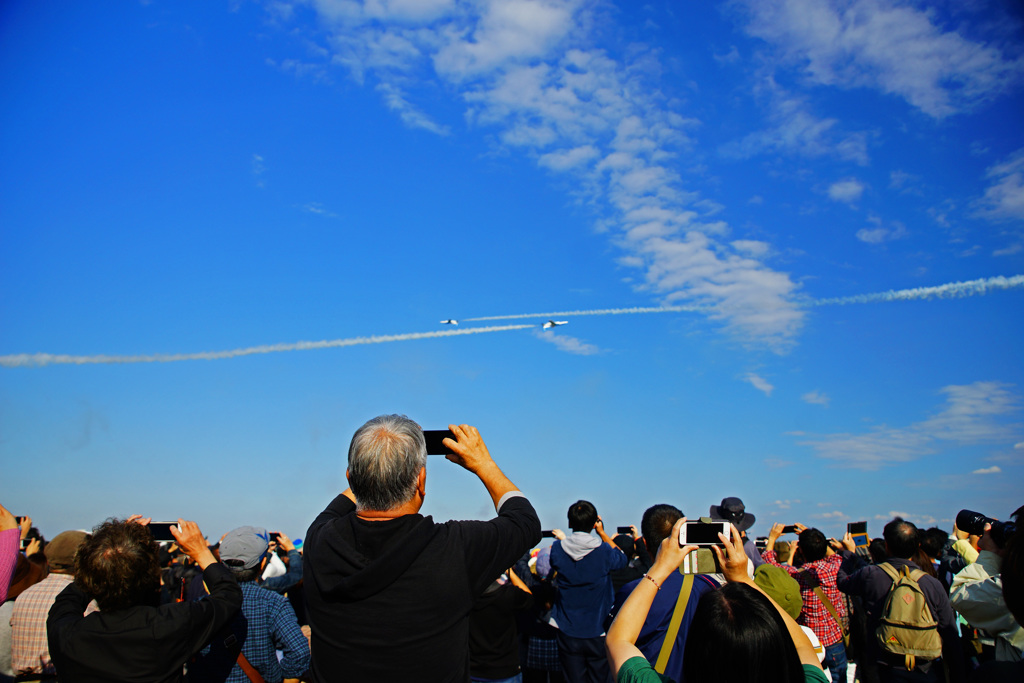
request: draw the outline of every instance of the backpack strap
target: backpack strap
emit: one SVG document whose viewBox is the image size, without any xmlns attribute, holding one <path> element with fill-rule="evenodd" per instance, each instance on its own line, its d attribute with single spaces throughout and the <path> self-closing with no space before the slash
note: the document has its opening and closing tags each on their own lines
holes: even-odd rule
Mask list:
<svg viewBox="0 0 1024 683">
<path fill-rule="evenodd" d="M 899 579 L 899 574 L 893 565 L 887 562 L 883 562 L 883 563 L 876 565 L 881 569 L 892 579 L 893 583 L 897 582 Z"/>
<path fill-rule="evenodd" d="M 684 615 L 694 582 L 694 574 L 684 574 L 683 582 L 662 646 L 655 664 L 655 670 L 660 674 L 664 674 Z"/>
</svg>

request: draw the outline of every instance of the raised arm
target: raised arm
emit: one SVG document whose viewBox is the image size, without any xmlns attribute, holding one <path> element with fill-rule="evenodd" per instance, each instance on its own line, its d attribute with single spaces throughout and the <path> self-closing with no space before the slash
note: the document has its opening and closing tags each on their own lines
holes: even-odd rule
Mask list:
<svg viewBox="0 0 1024 683">
<path fill-rule="evenodd" d="M 686 520 L 682 518 L 675 525 L 670 535 L 663 540 L 654 564 L 636 586 L 619 611 L 608 631 L 605 642 L 609 664 L 614 678 L 617 678 L 619 670 L 624 663 L 631 658 L 644 656 L 635 644 L 654 599 L 662 584 L 680 565 L 685 557 L 697 547 L 693 546 L 680 547 L 678 543 L 679 529 Z"/>
<path fill-rule="evenodd" d="M 796 648 L 801 664 L 812 664 L 820 669 L 820 664 L 811 642 L 795 620 L 762 590 L 749 575 L 747 569 L 748 560 L 743 549 L 743 542 L 734 526 L 731 536 L 728 540 L 722 534 L 718 535 L 725 545 L 723 550 L 717 546 L 712 546 L 727 581 L 733 583 L 744 583 L 765 595 L 780 615 L 785 623 L 789 634 Z"/>
<path fill-rule="evenodd" d="M 481 480 L 491 497 L 496 510 L 505 494 L 519 490 L 504 474 L 491 457 L 486 445 L 476 428 L 469 425 L 449 425 L 449 428 L 457 439 L 445 438 L 442 443 L 451 451 L 446 458 L 473 473 Z"/>
</svg>

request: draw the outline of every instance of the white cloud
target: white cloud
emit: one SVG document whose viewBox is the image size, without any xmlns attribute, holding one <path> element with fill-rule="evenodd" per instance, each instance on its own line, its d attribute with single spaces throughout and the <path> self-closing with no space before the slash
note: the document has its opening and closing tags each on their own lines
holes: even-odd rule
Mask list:
<svg viewBox="0 0 1024 683">
<path fill-rule="evenodd" d="M 799 504 L 802 502 L 799 500 L 777 500 L 773 502 L 777 508 L 782 509 L 790 509 L 793 504 Z"/>
<path fill-rule="evenodd" d="M 849 178 L 833 183 L 828 189 L 828 196 L 834 200 L 849 203 L 856 203 L 861 197 L 865 188 L 864 184 L 855 178 Z"/>
<path fill-rule="evenodd" d="M 771 78 L 758 85 L 756 92 L 767 93 L 768 127 L 725 145 L 721 151 L 727 156 L 745 158 L 767 152 L 784 152 L 810 158 L 833 157 L 863 165 L 868 165 L 867 134 L 863 132 L 845 132 L 841 130 L 838 120 L 833 118 L 820 118 L 813 113 L 805 99 L 787 92 L 778 86 Z"/>
<path fill-rule="evenodd" d="M 868 217 L 868 221 L 874 226 L 871 228 L 863 228 L 856 233 L 856 237 L 862 241 L 871 244 L 878 244 L 905 237 L 907 233 L 905 225 L 899 221 L 892 221 L 887 225 L 885 225 L 883 219 L 873 215 Z"/>
<path fill-rule="evenodd" d="M 600 353 L 600 348 L 594 345 L 585 342 L 575 337 L 562 334 L 557 334 L 550 331 L 543 331 L 534 329 L 533 334 L 537 338 L 554 345 L 560 350 L 577 355 L 592 355 Z"/>
<path fill-rule="evenodd" d="M 869 87 L 900 97 L 932 117 L 939 118 L 968 109 L 977 103 L 1000 94 L 1008 84 L 1020 78 L 1021 60 L 1004 55 L 992 42 L 974 41 L 939 25 L 935 11 L 892 0 L 745 0 L 749 20 L 746 31 L 774 46 L 784 62 L 791 65 L 811 84 L 850 88 Z"/>
<path fill-rule="evenodd" d="M 830 401 L 830 397 L 823 393 L 816 390 L 806 393 L 801 396 L 802 400 L 810 404 L 822 405 L 827 407 Z"/>
<path fill-rule="evenodd" d="M 867 470 L 876 470 L 884 466 L 911 461 L 936 452 L 948 445 L 978 445 L 1011 441 L 1021 433 L 1022 424 L 1008 421 L 1020 408 L 1018 396 L 1010 392 L 1007 385 L 997 382 L 976 382 L 969 385 L 949 385 L 940 391 L 946 395 L 946 405 L 931 417 L 903 428 L 882 426 L 863 434 L 830 434 L 810 438 L 800 443 L 814 449 L 820 457 L 836 461 L 839 465 Z"/>
<path fill-rule="evenodd" d="M 659 297 L 664 305 L 685 302 L 707 305 L 712 319 L 734 333 L 781 351 L 789 346 L 802 325 L 805 312 L 796 302 L 797 284 L 786 274 L 767 265 L 773 250 L 752 240 L 726 241 L 731 228 L 725 222 L 709 218 L 723 207 L 684 187 L 679 160 L 692 144 L 688 133 L 700 123 L 667 105 L 661 93 L 655 53 L 631 49 L 629 61 L 619 61 L 592 47 L 595 4 L 584 0 L 479 0 L 474 2 L 393 0 L 311 0 L 326 30 L 331 63 L 343 66 L 361 84 L 370 74 L 385 103 L 408 126 L 448 135 L 454 126 L 428 113 L 427 98 L 451 92 L 465 104 L 467 125 L 490 128 L 499 144 L 533 157 L 541 167 L 569 175 L 578 194 L 599 209 L 596 221 L 621 252 L 619 262 L 642 273 L 635 288 Z"/>
<path fill-rule="evenodd" d="M 307 212 L 327 218 L 341 218 L 338 214 L 323 207 L 323 205 L 317 202 L 312 202 L 302 206 L 302 209 Z"/>
<path fill-rule="evenodd" d="M 1002 472 L 1001 468 L 995 465 L 987 468 L 976 469 L 971 473 L 976 474 L 981 474 L 979 475 L 999 473 Z"/>
<path fill-rule="evenodd" d="M 773 390 L 774 390 L 774 386 L 769 383 L 757 374 L 749 373 L 743 379 L 748 382 L 757 389 L 765 394 L 765 395 L 770 397 Z"/>
<path fill-rule="evenodd" d="M 1015 221 L 1024 220 L 1024 147 L 1009 156 L 1006 160 L 987 169 L 986 175 L 992 182 L 983 195 L 975 204 L 978 215 L 997 221 Z"/>
<path fill-rule="evenodd" d="M 831 511 L 833 512 L 828 512 L 813 514 L 811 516 L 812 518 L 821 519 L 843 519 L 849 517 L 844 512 L 838 511 Z"/>
<path fill-rule="evenodd" d="M 795 464 L 795 462 L 776 458 L 766 458 L 764 461 L 765 466 L 771 469 L 781 469 Z M 798 503 L 800 501 L 793 501 Z"/>
<path fill-rule="evenodd" d="M 408 101 L 405 93 L 393 84 L 389 83 L 379 83 L 376 88 L 381 94 L 387 107 L 397 113 L 402 121 L 409 127 L 425 130 L 443 136 L 450 134 L 450 129 L 446 126 L 438 124 Z"/>
</svg>

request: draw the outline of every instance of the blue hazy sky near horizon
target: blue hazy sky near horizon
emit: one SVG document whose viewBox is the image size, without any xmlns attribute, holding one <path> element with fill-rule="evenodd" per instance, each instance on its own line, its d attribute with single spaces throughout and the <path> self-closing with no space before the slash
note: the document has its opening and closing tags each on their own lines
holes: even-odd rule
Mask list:
<svg viewBox="0 0 1024 683">
<path fill-rule="evenodd" d="M 610 525 L 637 523 L 648 504 L 670 502 L 696 517 L 727 495 L 741 496 L 765 535 L 771 521 L 801 521 L 838 535 L 846 521 L 867 519 L 874 535 L 893 514 L 948 528 L 961 506 L 1004 517 L 1021 504 L 1024 457 L 1021 286 L 950 298 L 813 306 L 816 300 L 1024 274 L 1024 16 L 1003 2 L 933 3 L 786 0 L 731 3 L 411 0 L 199 3 L 158 1 L 97 5 L 15 2 L 0 7 L 0 357 L 41 352 L 76 356 L 196 353 L 282 343 L 441 331 L 450 316 L 464 327 L 536 323 L 529 329 L 183 362 L 0 367 L 0 445 L 6 478 L 0 503 L 34 518 L 48 536 L 114 515 L 191 516 L 213 537 L 241 524 L 262 524 L 298 536 L 344 483 L 344 457 L 352 430 L 377 413 L 403 412 L 430 429 L 455 421 L 477 424 L 503 470 L 534 499 L 545 527 L 565 526 L 565 508 L 579 497 L 592 500 Z M 440 519 L 488 516 L 490 500 L 471 474 L 431 457 L 425 513 Z M 569 316 L 570 325 L 541 333 L 542 318 L 470 322 L 474 316 L 699 304 L 706 312 Z"/>
</svg>

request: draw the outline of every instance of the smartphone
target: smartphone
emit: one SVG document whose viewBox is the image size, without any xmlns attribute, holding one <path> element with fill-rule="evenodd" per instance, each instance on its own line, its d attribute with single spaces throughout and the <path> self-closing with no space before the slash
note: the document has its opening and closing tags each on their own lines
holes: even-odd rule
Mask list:
<svg viewBox="0 0 1024 683">
<path fill-rule="evenodd" d="M 796 525 L 785 525 L 782 532 L 784 534 L 796 533 L 797 528 Z"/>
<path fill-rule="evenodd" d="M 628 526 L 618 526 L 616 533 L 621 534 L 632 535 L 633 531 L 632 532 L 632 527 Z"/>
<path fill-rule="evenodd" d="M 20 526 L 21 525 L 24 518 L 23 516 L 16 516 L 15 519 L 18 526 Z"/>
<path fill-rule="evenodd" d="M 426 450 L 428 455 L 445 455 L 452 452 L 441 443 L 446 437 L 456 441 L 454 434 L 449 430 L 423 430 L 426 443 Z"/>
<path fill-rule="evenodd" d="M 847 524 L 847 531 L 852 535 L 863 534 L 867 534 L 867 521 L 861 521 L 859 522 L 852 522 Z"/>
<path fill-rule="evenodd" d="M 553 530 L 542 530 L 542 538 L 555 538 L 555 536 Z"/>
<path fill-rule="evenodd" d="M 712 522 L 706 523 L 697 521 L 693 522 L 686 521 L 680 530 L 679 540 L 680 546 L 691 545 L 703 546 L 722 545 L 722 540 L 718 537 L 719 533 L 723 534 L 728 541 L 730 537 L 731 525 L 726 522 Z"/>
<path fill-rule="evenodd" d="M 865 521 L 847 523 L 847 530 L 853 538 L 854 542 L 857 547 L 867 547 L 869 544 L 869 539 L 867 533 L 867 522 Z"/>
<path fill-rule="evenodd" d="M 176 541 L 170 530 L 172 526 L 176 527 L 178 522 L 150 522 L 148 527 L 155 541 Z"/>
<path fill-rule="evenodd" d="M 281 532 L 270 532 L 269 537 L 269 541 L 275 542 L 279 543 L 280 533 Z"/>
</svg>

